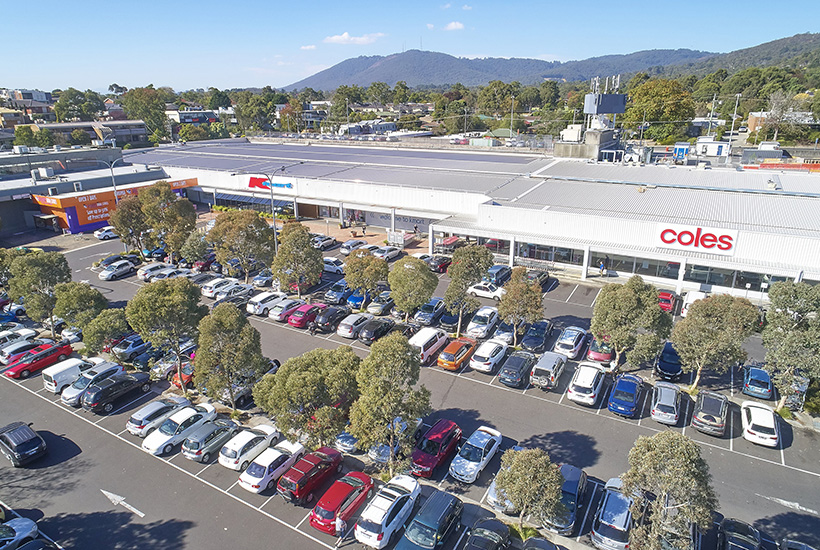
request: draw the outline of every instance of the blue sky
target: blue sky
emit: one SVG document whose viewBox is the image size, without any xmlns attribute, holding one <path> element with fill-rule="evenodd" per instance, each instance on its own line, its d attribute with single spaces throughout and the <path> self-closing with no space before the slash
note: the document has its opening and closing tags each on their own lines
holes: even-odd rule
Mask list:
<svg viewBox="0 0 820 550">
<path fill-rule="evenodd" d="M 176 91 L 211 86 L 223 88 L 263 86 L 283 87 L 348 58 L 366 55 L 387 55 L 409 49 L 437 51 L 461 57 L 524 57 L 564 61 L 650 49 L 679 48 L 726 52 L 805 32 L 818 32 L 810 26 L 820 20 L 820 1 L 794 0 L 781 12 L 769 2 L 749 0 L 743 3 L 706 1 L 631 3 L 590 0 L 584 2 L 469 0 L 446 2 L 339 1 L 287 2 L 264 0 L 204 1 L 156 1 L 100 3 L 42 0 L 37 3 L 37 17 L 13 16 L 3 28 L 7 53 L 0 60 L 0 87 L 52 89 L 72 87 L 105 91 L 112 82 L 131 88 L 150 84 L 173 87 Z"/>
</svg>

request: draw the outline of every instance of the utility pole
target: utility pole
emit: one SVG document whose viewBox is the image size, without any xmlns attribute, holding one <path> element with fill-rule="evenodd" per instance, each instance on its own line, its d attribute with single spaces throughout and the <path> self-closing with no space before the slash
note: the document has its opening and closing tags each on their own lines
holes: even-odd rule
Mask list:
<svg viewBox="0 0 820 550">
<path fill-rule="evenodd" d="M 716 101 L 716 93 L 713 95 L 713 99 L 710 113 L 708 129 L 707 134 L 711 134 L 712 122 L 713 117 L 714 113 L 714 109 Z"/>
<path fill-rule="evenodd" d="M 466 136 L 467 128 L 467 120 L 468 110 L 466 105 L 465 104 L 464 113 L 464 132 Z"/>
<path fill-rule="evenodd" d="M 514 102 L 515 96 L 511 94 L 511 108 L 510 129 L 510 139 L 512 139 L 513 135 L 513 122 L 514 106 Z"/>
<path fill-rule="evenodd" d="M 740 96 L 741 98 L 741 93 L 736 93 L 736 103 L 734 109 L 729 139 L 729 147 L 728 160 L 730 163 L 732 156 L 732 144 L 734 137 L 734 130 L 737 112 Z"/>
</svg>

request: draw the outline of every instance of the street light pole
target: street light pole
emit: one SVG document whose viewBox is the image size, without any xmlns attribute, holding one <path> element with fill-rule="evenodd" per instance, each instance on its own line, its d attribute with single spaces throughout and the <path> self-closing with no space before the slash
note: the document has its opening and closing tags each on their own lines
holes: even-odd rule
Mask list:
<svg viewBox="0 0 820 550">
<path fill-rule="evenodd" d="M 121 156 L 121 158 L 115 160 L 111 162 L 109 162 L 102 160 L 97 160 L 100 162 L 108 166 L 110 170 L 112 184 L 114 191 L 114 196 L 115 206 L 118 205 L 117 191 L 115 178 L 113 170 L 113 166 L 118 162 L 124 162 L 124 160 Z"/>
<path fill-rule="evenodd" d="M 732 155 L 732 143 L 734 136 L 734 130 L 736 118 L 737 111 L 740 97 L 741 97 L 741 93 L 736 93 L 736 102 L 733 113 L 729 141 L 729 161 L 731 161 Z"/>
<path fill-rule="evenodd" d="M 273 184 L 272 179 L 275 174 L 280 171 L 282 172 L 291 167 L 304 164 L 304 161 L 299 161 L 276 169 L 269 174 L 264 172 L 258 172 L 267 178 L 270 196 L 270 203 L 271 213 L 273 217 L 273 225 L 275 233 L 275 238 L 274 242 L 275 254 L 278 254 L 278 235 L 274 207 L 274 201 Z M 296 199 L 294 195 L 294 205 L 295 207 Z"/>
</svg>

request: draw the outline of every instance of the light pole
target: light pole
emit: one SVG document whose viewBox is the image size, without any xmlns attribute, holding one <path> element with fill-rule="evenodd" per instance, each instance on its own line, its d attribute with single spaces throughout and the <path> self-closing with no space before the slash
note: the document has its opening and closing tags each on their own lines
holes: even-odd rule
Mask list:
<svg viewBox="0 0 820 550">
<path fill-rule="evenodd" d="M 736 93 L 736 103 L 734 109 L 730 133 L 729 142 L 729 156 L 728 154 L 729 161 L 731 161 L 732 155 L 732 143 L 734 136 L 734 130 L 736 118 L 737 111 L 740 97 L 741 97 L 741 93 Z"/>
<path fill-rule="evenodd" d="M 124 162 L 125 159 L 121 157 L 110 162 L 98 159 L 98 162 L 102 163 L 109 167 L 110 171 L 112 184 L 114 191 L 114 196 L 115 206 L 118 204 L 117 191 L 115 178 L 113 170 L 113 166 L 118 162 Z"/>
<path fill-rule="evenodd" d="M 304 164 L 304 161 L 299 161 L 276 169 L 269 174 L 265 172 L 258 172 L 262 175 L 265 176 L 268 181 L 268 186 L 270 194 L 270 203 L 271 213 L 273 217 L 273 224 L 275 235 L 274 245 L 275 249 L 275 254 L 278 254 L 278 235 L 274 207 L 274 198 L 272 177 L 278 172 L 282 172 L 291 167 Z M 296 198 L 294 193 L 294 209 L 295 211 Z"/>
<path fill-rule="evenodd" d="M 515 96 L 511 94 L 511 109 L 510 130 L 510 140 L 512 140 L 513 136 L 513 120 L 514 106 L 514 102 Z"/>
</svg>

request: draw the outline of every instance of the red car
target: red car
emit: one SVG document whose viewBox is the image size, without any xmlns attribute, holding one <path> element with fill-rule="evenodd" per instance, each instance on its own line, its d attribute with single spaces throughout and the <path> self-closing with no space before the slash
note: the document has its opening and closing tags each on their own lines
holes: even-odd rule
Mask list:
<svg viewBox="0 0 820 550">
<path fill-rule="evenodd" d="M 432 426 L 418 442 L 411 455 L 411 473 L 420 477 L 431 477 L 435 468 L 447 461 L 455 453 L 462 438 L 462 432 L 460 428 L 455 422 L 445 419 L 440 419 L 436 424 Z"/>
<path fill-rule="evenodd" d="M 588 350 L 587 357 L 588 360 L 602 363 L 609 363 L 615 359 L 615 352 L 609 343 L 597 338 L 593 338 Z"/>
<path fill-rule="evenodd" d="M 183 386 L 189 389 L 193 388 L 194 367 L 193 363 L 189 361 L 182 365 L 182 382 L 180 384 L 179 373 L 175 372 L 170 382 L 175 386 L 181 389 Z"/>
<path fill-rule="evenodd" d="M 27 352 L 7 369 L 4 374 L 11 378 L 27 378 L 31 373 L 36 372 L 65 359 L 72 354 L 73 350 L 70 344 L 66 340 L 56 343 L 43 344 Z"/>
<path fill-rule="evenodd" d="M 335 482 L 325 493 L 317 503 L 310 515 L 310 525 L 319 530 L 332 536 L 341 536 L 345 534 L 337 532 L 336 527 L 337 517 L 342 519 L 348 525 L 362 504 L 372 496 L 373 482 L 371 477 L 361 472 L 351 472 Z"/>
<path fill-rule="evenodd" d="M 293 312 L 288 319 L 289 324 L 297 328 L 306 328 L 311 322 L 315 321 L 316 317 L 328 307 L 326 304 L 304 304 Z"/>
<path fill-rule="evenodd" d="M 193 271 L 200 272 L 204 272 L 210 270 L 212 265 L 216 259 L 215 253 L 209 253 L 204 260 L 200 260 L 193 263 Z"/>
<path fill-rule="evenodd" d="M 105 352 L 110 353 L 112 348 L 116 346 L 123 340 L 128 337 L 136 334 L 136 332 L 131 331 L 116 337 L 105 340 L 102 350 Z"/>
<path fill-rule="evenodd" d="M 296 503 L 307 503 L 313 499 L 313 491 L 319 487 L 331 476 L 336 472 L 340 472 L 343 465 L 343 455 L 337 450 L 327 447 L 322 447 L 317 450 L 304 456 L 285 473 L 280 478 L 277 484 L 277 492 L 288 501 Z"/>
<path fill-rule="evenodd" d="M 659 305 L 661 309 L 667 312 L 674 313 L 676 307 L 677 301 L 677 296 L 673 292 L 665 291 L 660 291 L 658 297 L 659 301 Z"/>
</svg>

